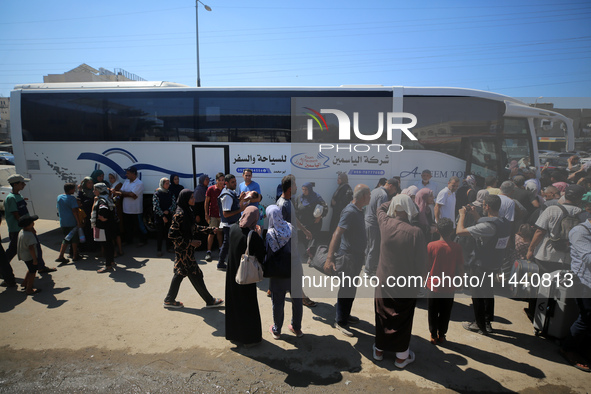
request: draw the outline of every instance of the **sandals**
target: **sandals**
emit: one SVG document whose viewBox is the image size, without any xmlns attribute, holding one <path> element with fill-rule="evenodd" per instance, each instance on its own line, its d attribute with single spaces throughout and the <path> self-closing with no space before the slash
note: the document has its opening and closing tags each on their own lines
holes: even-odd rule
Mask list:
<svg viewBox="0 0 591 394">
<path fill-rule="evenodd" d="M 317 306 L 317 303 L 311 300 L 311 299 L 307 297 L 302 299 L 302 304 L 307 307 L 312 308 Z"/>
<path fill-rule="evenodd" d="M 174 301 L 170 302 L 164 302 L 163 305 L 164 308 L 179 309 L 184 307 L 183 303 L 178 301 Z"/>
<path fill-rule="evenodd" d="M 33 295 L 38 294 L 43 290 L 39 289 L 35 289 L 31 292 L 26 292 L 27 295 Z"/>
<path fill-rule="evenodd" d="M 104 273 L 113 271 L 113 266 L 106 266 L 108 267 L 104 267 L 98 270 L 97 269 L 97 273 Z"/>
<path fill-rule="evenodd" d="M 212 308 L 221 307 L 224 302 L 221 298 L 215 298 L 214 301 L 214 303 L 209 305 L 206 305 L 205 308 Z"/>
<path fill-rule="evenodd" d="M 567 362 L 576 368 L 582 371 L 587 372 L 591 372 L 591 370 L 588 364 L 578 359 L 577 355 L 571 352 L 568 352 L 562 349 L 560 349 L 560 354 L 565 358 Z"/>
<path fill-rule="evenodd" d="M 415 361 L 415 356 L 414 352 L 409 350 L 409 355 L 405 360 L 401 362 L 395 361 L 395 366 L 400 369 L 404 369 L 407 365 Z"/>
</svg>

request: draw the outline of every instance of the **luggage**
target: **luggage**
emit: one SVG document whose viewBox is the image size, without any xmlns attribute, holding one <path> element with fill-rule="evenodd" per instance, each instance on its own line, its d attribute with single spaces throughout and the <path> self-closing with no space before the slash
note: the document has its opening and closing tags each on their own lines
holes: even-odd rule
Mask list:
<svg viewBox="0 0 591 394">
<path fill-rule="evenodd" d="M 509 276 L 509 285 L 512 298 L 523 299 L 536 298 L 538 294 L 538 288 L 533 286 L 532 285 L 532 276 L 539 276 L 539 266 L 535 262 L 526 260 L 515 260 L 511 269 Z"/>
<path fill-rule="evenodd" d="M 566 337 L 572 325 L 578 317 L 579 311 L 574 296 L 575 290 L 573 286 L 568 287 L 564 285 L 569 282 L 564 279 L 564 274 L 571 271 L 559 270 L 551 273 L 551 281 L 550 286 L 539 286 L 537 302 L 533 320 L 535 334 L 560 339 Z M 556 275 L 560 275 L 560 280 L 557 287 Z"/>
</svg>

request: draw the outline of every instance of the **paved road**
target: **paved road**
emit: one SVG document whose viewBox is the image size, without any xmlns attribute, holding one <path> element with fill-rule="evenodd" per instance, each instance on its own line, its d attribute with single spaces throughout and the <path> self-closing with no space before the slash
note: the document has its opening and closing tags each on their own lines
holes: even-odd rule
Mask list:
<svg viewBox="0 0 591 394">
<path fill-rule="evenodd" d="M 161 307 L 172 276 L 172 255 L 156 258 L 154 240 L 143 247 L 129 246 L 117 261 L 119 268 L 111 274 L 96 274 L 103 261 L 93 256 L 60 268 L 55 273 L 38 276 L 37 284 L 44 292 L 28 297 L 16 289 L 0 289 L 0 392 L 60 391 L 177 392 L 208 392 L 365 391 L 377 392 L 449 390 L 463 392 L 470 391 L 589 392 L 590 376 L 564 363 L 554 342 L 534 336 L 531 325 L 523 313 L 524 303 L 506 299 L 497 299 L 495 334 L 487 338 L 463 330 L 460 324 L 472 316 L 469 298 L 456 299 L 446 346 L 433 346 L 428 342 L 426 300 L 419 300 L 415 316 L 411 346 L 418 360 L 403 371 L 396 369 L 392 356 L 377 364 L 371 357 L 374 330 L 373 299 L 357 299 L 352 312 L 363 320 L 354 328 L 355 338 L 345 337 L 330 326 L 334 316 L 334 299 L 320 299 L 317 308 L 304 308 L 303 339 L 284 333 L 281 340 L 273 340 L 266 331 L 262 345 L 248 349 L 228 343 L 224 337 L 224 309 L 203 309 L 204 304 L 189 283 L 183 283 L 178 299 L 185 303 L 185 309 L 171 311 Z M 61 237 L 55 221 L 36 221 L 47 262 L 56 259 Z M 201 261 L 207 285 L 214 296 L 224 297 L 224 274 L 215 269 L 215 263 Z M 258 296 L 264 330 L 272 323 L 271 302 L 265 294 L 267 283 L 262 281 Z M 24 278 L 24 262 L 12 261 L 17 278 Z M 4 223 L 0 229 L 7 247 L 7 230 Z M 198 252 L 198 260 L 205 254 Z"/>
</svg>

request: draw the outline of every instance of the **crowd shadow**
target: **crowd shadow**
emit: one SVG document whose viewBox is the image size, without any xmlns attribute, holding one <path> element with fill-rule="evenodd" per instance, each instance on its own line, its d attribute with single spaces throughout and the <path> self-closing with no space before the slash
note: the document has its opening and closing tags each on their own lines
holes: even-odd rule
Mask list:
<svg viewBox="0 0 591 394">
<path fill-rule="evenodd" d="M 321 386 L 326 386 L 341 382 L 343 378 L 342 372 L 356 373 L 361 371 L 361 355 L 350 343 L 338 339 L 332 335 L 319 336 L 311 334 L 306 334 L 301 339 L 283 333 L 281 340 L 287 342 L 296 348 L 286 350 L 270 342 L 263 340 L 261 344 L 252 348 L 248 348 L 241 346 L 235 346 L 231 350 L 243 356 L 265 365 L 270 368 L 281 372 L 287 375 L 284 382 L 293 387 L 304 388 L 312 385 Z"/>
</svg>

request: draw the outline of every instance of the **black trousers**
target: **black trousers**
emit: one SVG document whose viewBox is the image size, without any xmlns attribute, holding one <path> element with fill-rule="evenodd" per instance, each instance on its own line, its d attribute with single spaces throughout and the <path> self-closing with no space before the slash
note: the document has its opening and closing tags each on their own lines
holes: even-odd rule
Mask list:
<svg viewBox="0 0 591 394">
<path fill-rule="evenodd" d="M 162 221 L 156 221 L 157 235 L 157 250 L 158 252 L 162 251 L 162 243 L 164 239 L 166 242 L 166 250 L 172 249 L 172 241 L 168 237 L 168 232 L 171 225 L 170 219 L 166 224 Z"/>
<path fill-rule="evenodd" d="M 480 278 L 484 277 L 484 283 L 480 286 L 472 288 L 472 300 L 475 318 L 475 321 L 480 329 L 484 331 L 485 329 L 485 323 L 489 323 L 494 320 L 494 288 L 489 276 L 492 271 L 485 270 L 480 267 L 473 267 L 473 274 Z"/>
<path fill-rule="evenodd" d="M 452 309 L 454 302 L 453 295 L 449 294 L 449 298 L 440 298 L 432 297 L 428 299 L 428 320 L 429 330 L 433 338 L 447 334 Z"/>
<path fill-rule="evenodd" d="M 204 282 L 203 275 L 202 271 L 197 267 L 197 274 L 189 273 L 187 276 L 195 289 L 203 299 L 208 306 L 214 303 L 214 298 L 208 291 Z M 184 278 L 184 276 L 176 273 L 174 274 L 168 293 L 164 301 L 167 302 L 171 302 L 175 301 L 179 291 L 180 285 Z"/>
</svg>

